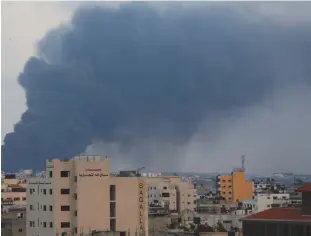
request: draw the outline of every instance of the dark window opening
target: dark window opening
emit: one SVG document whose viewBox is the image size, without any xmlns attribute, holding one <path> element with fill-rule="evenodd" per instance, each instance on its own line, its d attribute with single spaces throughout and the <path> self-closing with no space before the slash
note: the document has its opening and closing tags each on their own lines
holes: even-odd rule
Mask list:
<svg viewBox="0 0 311 236">
<path fill-rule="evenodd" d="M 110 217 L 116 217 L 116 202 L 110 202 Z"/>
<path fill-rule="evenodd" d="M 110 219 L 110 231 L 116 231 L 116 219 Z"/>
<path fill-rule="evenodd" d="M 51 189 L 49 189 L 49 194 L 52 195 L 53 194 L 53 190 Z"/>
<path fill-rule="evenodd" d="M 110 185 L 110 201 L 115 201 L 116 199 L 116 186 L 114 185 Z"/>
<path fill-rule="evenodd" d="M 70 172 L 68 171 L 61 171 L 60 173 L 60 177 L 69 177 L 70 176 Z"/>
<path fill-rule="evenodd" d="M 70 228 L 70 222 L 61 222 L 61 228 Z"/>
<path fill-rule="evenodd" d="M 49 177 L 52 178 L 53 176 L 53 172 L 51 171 L 49 171 Z"/>
<path fill-rule="evenodd" d="M 61 211 L 70 211 L 70 206 L 68 205 L 62 205 L 61 207 Z"/>
<path fill-rule="evenodd" d="M 69 194 L 70 194 L 70 189 L 61 189 L 61 191 L 60 191 L 62 195 Z"/>
<path fill-rule="evenodd" d="M 162 197 L 170 197 L 170 194 L 168 193 L 162 193 Z"/>
<path fill-rule="evenodd" d="M 50 228 L 53 228 L 53 222 L 50 222 Z"/>
</svg>

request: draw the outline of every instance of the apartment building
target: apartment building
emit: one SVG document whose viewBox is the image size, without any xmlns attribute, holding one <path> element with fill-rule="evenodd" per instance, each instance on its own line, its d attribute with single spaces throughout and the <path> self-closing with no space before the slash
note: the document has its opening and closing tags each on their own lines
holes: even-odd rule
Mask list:
<svg viewBox="0 0 311 236">
<path fill-rule="evenodd" d="M 143 177 L 119 177 L 110 175 L 110 160 L 97 156 L 79 156 L 69 160 L 63 160 L 55 159 L 46 161 L 46 178 L 33 178 L 29 180 L 27 191 L 27 236 L 78 235 L 89 235 L 93 232 L 109 231 L 118 232 L 120 236 L 131 235 L 135 235 L 148 236 L 148 200 L 147 187 Z"/>
<path fill-rule="evenodd" d="M 191 182 L 183 182 L 179 176 L 159 176 L 155 177 L 149 177 L 145 179 L 148 185 L 148 202 L 150 207 L 154 204 L 157 205 L 157 204 L 167 208 L 172 212 L 177 212 L 179 213 L 185 210 L 194 210 L 196 207 L 196 189 Z"/>
<path fill-rule="evenodd" d="M 226 200 L 232 202 L 241 202 L 245 200 L 249 200 L 253 198 L 254 187 L 254 183 L 251 181 L 246 181 L 246 178 L 245 173 L 243 169 L 236 169 L 230 174 L 232 175 L 219 175 L 217 178 L 217 187 L 219 195 L 225 199 Z"/>
<path fill-rule="evenodd" d="M 17 179 L 16 174 L 4 174 L 4 175 L 1 182 L 1 209 L 4 210 L 9 208 L 12 206 L 21 206 L 26 205 L 26 191 L 27 183 L 26 179 Z"/>
</svg>

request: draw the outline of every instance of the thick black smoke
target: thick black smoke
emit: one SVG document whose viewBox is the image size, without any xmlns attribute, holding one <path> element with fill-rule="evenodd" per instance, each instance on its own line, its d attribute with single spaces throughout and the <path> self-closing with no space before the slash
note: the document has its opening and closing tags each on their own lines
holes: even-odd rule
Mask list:
<svg viewBox="0 0 311 236">
<path fill-rule="evenodd" d="M 285 84 L 298 83 L 310 83 L 311 35 L 309 26 L 286 28 L 269 21 L 250 21 L 233 10 L 225 7 L 215 7 L 196 9 L 172 8 L 160 13 L 144 3 L 123 4 L 119 9 L 89 8 L 80 9 L 73 17 L 72 25 L 53 30 L 39 43 L 39 56 L 29 59 L 19 77 L 19 82 L 26 92 L 28 110 L 22 115 L 21 120 L 14 128 L 14 132 L 6 135 L 2 149 L 2 168 L 6 170 L 30 167 L 41 167 L 45 159 L 54 157 L 69 158 L 84 151 L 95 139 L 107 143 L 119 143 L 120 148 L 129 148 L 143 140 L 150 138 L 178 145 L 184 145 L 196 131 L 201 122 L 215 118 L 219 114 L 229 114 L 238 109 L 252 105 Z"/>
</svg>

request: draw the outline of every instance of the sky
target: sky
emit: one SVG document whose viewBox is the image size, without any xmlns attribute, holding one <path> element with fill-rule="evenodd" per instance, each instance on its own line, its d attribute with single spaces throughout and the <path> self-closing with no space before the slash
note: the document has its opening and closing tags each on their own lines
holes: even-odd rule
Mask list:
<svg viewBox="0 0 311 236">
<path fill-rule="evenodd" d="M 307 101 L 311 101 L 310 88 L 300 84 L 295 84 L 278 89 L 272 94 L 268 95 L 254 105 L 244 108 L 232 116 L 226 116 L 215 123 L 201 122 L 199 131 L 191 137 L 187 144 L 179 148 L 148 143 L 144 146 L 148 151 L 161 149 L 165 155 L 171 156 L 169 164 L 174 165 L 177 170 L 190 171 L 229 171 L 234 166 L 239 166 L 241 154 L 246 154 L 246 164 L 251 172 L 297 171 L 305 173 L 310 169 L 306 166 L 311 165 L 311 149 L 308 143 L 311 138 L 311 109 Z M 69 22 L 79 4 L 69 2 L 65 3 L 61 2 L 7 2 L 2 4 L 2 117 L 2 141 L 6 134 L 13 131 L 13 126 L 19 121 L 22 114 L 26 109 L 25 93 L 17 81 L 18 76 L 30 56 L 38 54 L 37 44 L 52 28 L 56 28 Z M 269 4 L 255 3 L 250 7 L 232 3 L 232 7 L 247 21 L 253 22 L 270 21 L 286 31 L 296 27 L 301 27 L 309 32 L 311 20 L 311 5 L 295 4 Z M 123 156 L 130 156 L 141 155 L 141 150 L 130 149 L 125 155 L 118 147 L 97 142 L 90 148 L 104 155 L 109 154 L 121 157 L 116 160 L 115 165 L 127 167 L 132 165 L 131 159 Z M 283 75 L 279 70 L 277 74 L 286 77 L 301 76 L 296 80 L 301 79 L 306 75 L 299 75 L 299 71 L 288 71 L 284 69 Z M 207 132 L 218 127 L 217 137 L 212 141 L 206 141 Z M 118 7 L 118 3 L 99 3 L 100 7 Z M 154 163 L 149 164 L 160 170 L 165 169 L 156 159 Z M 153 4 L 160 12 L 167 7 L 162 4 Z M 184 2 L 183 7 L 194 8 L 199 6 Z M 204 7 L 211 6 L 216 3 L 207 3 Z M 296 63 L 288 59 L 288 64 Z M 183 156 L 180 162 L 178 156 Z M 158 155 L 158 151 L 154 151 Z"/>
</svg>

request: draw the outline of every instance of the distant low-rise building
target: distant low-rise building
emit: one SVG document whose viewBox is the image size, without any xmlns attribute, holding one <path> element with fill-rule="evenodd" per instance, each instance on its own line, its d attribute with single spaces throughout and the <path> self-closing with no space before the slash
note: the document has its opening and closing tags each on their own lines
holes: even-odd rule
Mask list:
<svg viewBox="0 0 311 236">
<path fill-rule="evenodd" d="M 6 236 L 26 236 L 26 209 L 24 206 L 23 208 L 19 207 L 13 207 L 1 213 L 1 235 Z"/>
<path fill-rule="evenodd" d="M 299 236 L 311 236 L 311 184 L 309 184 L 297 189 L 297 191 L 302 193 L 302 204 L 301 208 L 273 208 L 254 214 L 250 215 L 242 220 L 243 222 L 243 236 Z"/>
<path fill-rule="evenodd" d="M 158 204 L 169 209 L 170 211 L 181 212 L 187 209 L 193 211 L 196 206 L 196 189 L 192 183 L 188 181 L 184 183 L 179 176 L 163 176 L 159 177 L 150 177 L 145 179 L 148 184 L 148 194 L 149 198 L 148 201 L 150 206 Z"/>
<path fill-rule="evenodd" d="M 26 204 L 26 191 L 27 183 L 26 179 L 17 179 L 16 174 L 4 174 L 1 185 L 1 202 L 2 210 L 4 210 L 11 207 L 12 206 L 25 206 Z"/>
<path fill-rule="evenodd" d="M 148 236 L 148 188 L 144 177 L 120 177 L 110 175 L 110 163 L 109 159 L 96 156 L 79 156 L 69 160 L 63 160 L 55 159 L 46 161 L 46 177 L 29 179 L 27 190 L 27 236 L 32 236 L 79 235 L 91 235 L 91 232 L 99 232 L 104 231 L 119 232 L 119 236 L 134 235 Z"/>
</svg>

